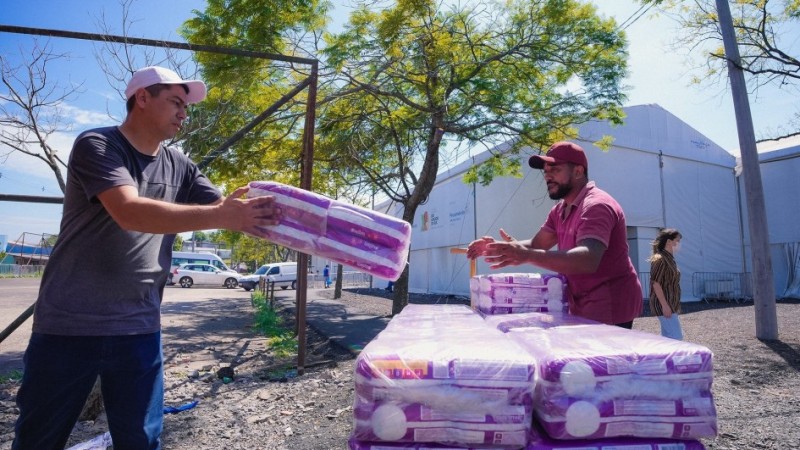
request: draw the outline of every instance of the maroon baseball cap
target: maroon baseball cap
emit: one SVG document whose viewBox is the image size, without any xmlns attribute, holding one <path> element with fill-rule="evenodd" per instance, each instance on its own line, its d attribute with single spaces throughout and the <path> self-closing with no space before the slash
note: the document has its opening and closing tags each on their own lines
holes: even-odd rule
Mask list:
<svg viewBox="0 0 800 450">
<path fill-rule="evenodd" d="M 529 162 L 530 167 L 537 169 L 543 169 L 546 163 L 554 164 L 565 163 L 571 163 L 582 166 L 588 169 L 588 162 L 583 148 L 574 143 L 566 141 L 560 141 L 551 145 L 545 156 L 539 155 L 534 155 L 530 157 Z"/>
</svg>

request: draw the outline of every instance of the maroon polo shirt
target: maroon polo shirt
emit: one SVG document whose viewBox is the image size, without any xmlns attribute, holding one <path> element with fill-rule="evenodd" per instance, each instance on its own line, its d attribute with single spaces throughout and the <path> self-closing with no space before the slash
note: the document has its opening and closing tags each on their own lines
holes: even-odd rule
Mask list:
<svg viewBox="0 0 800 450">
<path fill-rule="evenodd" d="M 589 182 L 581 191 L 572 204 L 568 205 L 562 200 L 552 208 L 542 229 L 557 234 L 559 250 L 566 251 L 575 248 L 583 239 L 594 239 L 601 242 L 607 247 L 596 272 L 591 274 L 567 274 L 570 312 L 576 315 L 612 325 L 631 321 L 640 315 L 643 303 L 642 289 L 629 255 L 625 217 L 622 208 L 609 194 L 595 186 L 594 182 Z"/>
</svg>

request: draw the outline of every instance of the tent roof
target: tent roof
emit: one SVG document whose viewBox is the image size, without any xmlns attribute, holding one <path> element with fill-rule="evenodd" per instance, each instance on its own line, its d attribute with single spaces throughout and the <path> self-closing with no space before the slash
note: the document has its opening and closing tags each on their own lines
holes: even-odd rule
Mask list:
<svg viewBox="0 0 800 450">
<path fill-rule="evenodd" d="M 736 165 L 736 157 L 657 104 L 648 104 L 624 107 L 626 117 L 622 126 L 613 126 L 606 121 L 591 121 L 578 126 L 579 136 L 577 140 L 586 145 L 599 140 L 606 135 L 614 136 L 611 152 L 615 148 L 623 148 L 655 154 L 661 153 L 665 155 L 692 161 L 708 163 L 733 169 Z M 499 145 L 490 151 L 484 151 L 453 167 L 438 174 L 437 183 L 461 174 L 473 166 L 482 163 L 494 154 L 507 152 L 510 148 L 513 140 Z M 528 148 L 528 153 L 533 154 L 533 150 Z"/>
<path fill-rule="evenodd" d="M 757 147 L 760 162 L 769 162 L 782 159 L 800 157 L 800 135 L 796 135 L 788 138 L 766 141 L 758 144 Z"/>
<path fill-rule="evenodd" d="M 735 167 L 735 157 L 686 123 L 657 104 L 649 104 L 624 107 L 626 117 L 622 126 L 614 127 L 604 121 L 592 121 L 579 126 L 579 140 L 594 142 L 609 134 L 615 138 L 612 147 L 621 147 L 658 154 L 662 154 L 683 159 L 719 165 L 731 168 Z"/>
</svg>

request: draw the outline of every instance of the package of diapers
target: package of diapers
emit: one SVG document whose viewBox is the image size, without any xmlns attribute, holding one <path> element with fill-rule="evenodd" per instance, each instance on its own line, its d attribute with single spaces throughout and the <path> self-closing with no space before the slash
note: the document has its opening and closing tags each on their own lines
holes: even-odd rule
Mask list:
<svg viewBox="0 0 800 450">
<path fill-rule="evenodd" d="M 484 321 L 492 327 L 504 332 L 519 328 L 536 328 L 543 329 L 557 327 L 565 327 L 577 325 L 583 325 L 600 324 L 600 322 L 570 314 L 565 311 L 555 311 L 553 312 L 533 312 L 508 315 L 488 315 L 484 317 Z"/>
<path fill-rule="evenodd" d="M 351 436 L 348 442 L 349 450 L 507 450 L 507 448 L 494 446 L 466 447 L 445 445 L 432 443 L 397 443 L 375 442 L 360 441 Z"/>
<path fill-rule="evenodd" d="M 471 304 L 474 309 L 485 315 L 514 314 L 532 312 L 542 312 L 563 311 L 567 309 L 566 280 L 562 275 L 554 274 L 524 273 L 507 273 L 503 274 L 477 275 L 471 278 L 470 283 Z"/>
<path fill-rule="evenodd" d="M 715 436 L 717 432 L 716 412 L 711 391 L 713 376 L 712 352 L 705 347 L 652 334 L 601 324 L 578 325 L 546 328 L 513 328 L 507 334 L 528 351 L 537 362 L 537 374 L 534 391 L 534 415 L 550 437 L 557 439 L 597 439 L 622 436 L 674 439 L 696 439 Z"/>
<path fill-rule="evenodd" d="M 705 450 L 704 446 L 700 441 L 693 439 L 688 440 L 682 439 L 650 438 L 621 437 L 597 439 L 557 440 L 549 437 L 539 426 L 535 424 L 530 435 L 528 444 L 523 450 Z"/>
<path fill-rule="evenodd" d="M 248 197 L 275 196 L 275 205 L 281 209 L 282 215 L 279 225 L 260 228 L 258 236 L 280 245 L 308 254 L 330 259 L 339 263 L 356 268 L 385 279 L 396 280 L 405 268 L 410 244 L 411 224 L 388 215 L 326 197 L 306 190 L 274 182 L 264 181 L 249 182 Z"/>
<path fill-rule="evenodd" d="M 521 448 L 526 444 L 532 421 L 532 399 L 535 364 L 530 355 L 503 333 L 486 325 L 478 314 L 466 307 L 456 308 L 451 305 L 432 305 L 407 309 L 395 316 L 386 328 L 360 352 L 355 366 L 354 439 L 359 442 L 403 444 L 436 444 L 463 448 L 493 446 L 505 448 Z"/>
</svg>

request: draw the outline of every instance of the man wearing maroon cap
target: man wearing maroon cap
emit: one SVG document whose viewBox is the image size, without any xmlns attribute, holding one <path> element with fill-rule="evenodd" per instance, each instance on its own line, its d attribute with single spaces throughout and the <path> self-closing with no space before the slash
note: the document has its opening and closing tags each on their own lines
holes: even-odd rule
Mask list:
<svg viewBox="0 0 800 450">
<path fill-rule="evenodd" d="M 608 324 L 631 328 L 634 319 L 640 315 L 643 302 L 641 286 L 637 274 L 629 256 L 625 218 L 622 208 L 609 194 L 601 190 L 588 180 L 588 163 L 584 150 L 575 143 L 563 141 L 554 143 L 544 156 L 534 155 L 529 160 L 529 165 L 536 169 L 542 169 L 550 198 L 559 201 L 551 210 L 545 223 L 530 241 L 516 241 L 501 228 L 501 242 L 487 236 L 474 241 L 468 246 L 468 257 L 473 259 L 483 255 L 493 269 L 524 264 L 530 264 L 566 275 L 567 281 L 570 313 Z"/>
<path fill-rule="evenodd" d="M 163 420 L 163 359 L 161 347 L 160 307 L 176 233 L 196 230 L 222 228 L 253 233 L 259 228 L 276 225 L 281 217 L 272 197 L 241 198 L 248 188 L 240 188 L 225 198 L 184 153 L 163 143 L 175 137 L 187 117 L 187 105 L 198 102 L 206 96 L 206 85 L 200 80 L 182 80 L 174 71 L 159 67 L 146 67 L 134 73 L 125 92 L 127 115 L 122 125 L 88 130 L 77 137 L 69 158 L 63 215 L 59 236 L 43 275 L 33 318 L 33 331 L 24 357 L 25 369 L 17 398 L 20 414 L 16 424 L 12 449 L 63 450 L 90 391 L 99 376 L 114 449 L 159 449 Z"/>
</svg>

